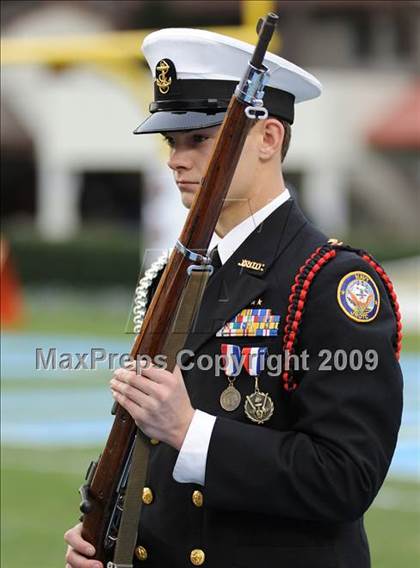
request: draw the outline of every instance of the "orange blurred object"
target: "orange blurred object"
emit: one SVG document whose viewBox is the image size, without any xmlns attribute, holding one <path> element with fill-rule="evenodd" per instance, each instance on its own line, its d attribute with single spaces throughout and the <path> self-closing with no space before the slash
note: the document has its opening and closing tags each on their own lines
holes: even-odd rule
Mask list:
<svg viewBox="0 0 420 568">
<path fill-rule="evenodd" d="M 368 139 L 370 143 L 376 147 L 383 149 L 400 150 L 416 150 L 420 149 L 420 81 L 418 81 L 406 90 L 400 98 L 377 123 L 373 125 L 368 133 Z"/>
<path fill-rule="evenodd" d="M 23 315 L 23 300 L 21 286 L 11 258 L 10 247 L 6 240 L 2 238 L 0 240 L 0 321 L 2 326 L 11 327 L 15 327 L 22 323 Z"/>
</svg>

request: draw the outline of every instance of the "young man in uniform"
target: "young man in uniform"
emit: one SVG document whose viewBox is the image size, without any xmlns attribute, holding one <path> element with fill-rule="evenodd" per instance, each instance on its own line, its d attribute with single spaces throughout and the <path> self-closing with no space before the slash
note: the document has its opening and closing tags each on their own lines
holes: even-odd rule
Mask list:
<svg viewBox="0 0 420 568">
<path fill-rule="evenodd" d="M 212 254 L 216 270 L 207 285 L 194 329 L 187 338 L 188 364 L 171 372 L 151 366 L 139 373 L 125 368 L 116 371 L 110 385 L 114 396 L 151 440 L 151 455 L 137 545 L 134 554 L 134 566 L 184 568 L 189 566 L 283 568 L 369 568 L 369 550 L 362 517 L 381 487 L 393 455 L 401 416 L 402 377 L 397 360 L 400 348 L 401 326 L 395 295 L 388 277 L 368 254 L 332 243 L 306 220 L 284 185 L 281 167 L 289 143 L 295 103 L 319 96 L 320 84 L 314 77 L 280 57 L 268 53 L 265 62 L 272 72 L 263 102 L 270 115 L 252 127 L 217 225 Z M 248 62 L 253 46 L 205 31 L 172 29 L 156 32 L 147 37 L 142 48 L 155 77 L 155 101 L 150 105 L 151 115 L 135 133 L 163 133 L 169 145 L 169 162 L 185 206 L 189 208 L 199 187 L 230 98 Z M 101 564 L 91 559 L 93 548 L 80 537 L 80 524 L 67 532 L 67 567 L 93 568 Z M 198 362 L 216 360 L 221 353 L 228 358 L 223 372 Z M 287 361 L 287 354 L 295 356 L 293 365 Z"/>
</svg>

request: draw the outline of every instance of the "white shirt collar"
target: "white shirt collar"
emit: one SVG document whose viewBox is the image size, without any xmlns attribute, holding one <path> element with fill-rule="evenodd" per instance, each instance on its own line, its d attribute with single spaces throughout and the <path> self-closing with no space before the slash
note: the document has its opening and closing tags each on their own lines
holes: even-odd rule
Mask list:
<svg viewBox="0 0 420 568">
<path fill-rule="evenodd" d="M 286 187 L 283 192 L 266 205 L 251 215 L 236 226 L 227 234 L 222 239 L 214 233 L 210 245 L 209 250 L 211 250 L 217 245 L 221 263 L 224 264 L 254 230 L 276 209 L 286 202 L 290 197 L 290 193 Z"/>
</svg>

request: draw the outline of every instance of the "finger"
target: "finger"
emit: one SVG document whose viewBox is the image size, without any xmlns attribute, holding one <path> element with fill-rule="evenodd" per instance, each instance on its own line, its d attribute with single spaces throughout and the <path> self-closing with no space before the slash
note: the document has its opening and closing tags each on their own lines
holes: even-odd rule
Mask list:
<svg viewBox="0 0 420 568">
<path fill-rule="evenodd" d="M 154 382 L 160 384 L 164 384 L 172 379 L 172 373 L 164 369 L 151 365 L 141 369 L 141 377 L 145 377 Z"/>
<path fill-rule="evenodd" d="M 130 360 L 124 364 L 124 368 L 128 370 L 136 370 L 136 361 L 134 360 Z"/>
<path fill-rule="evenodd" d="M 112 392 L 114 398 L 132 417 L 136 421 L 141 422 L 145 422 L 146 414 L 145 410 L 140 406 L 128 398 L 117 391 Z"/>
<path fill-rule="evenodd" d="M 72 568 L 103 568 L 103 564 L 96 560 L 89 559 L 75 551 L 75 550 L 69 547 L 66 557 L 66 561 L 68 565 Z"/>
<path fill-rule="evenodd" d="M 116 393 L 125 399 L 135 404 L 139 408 L 149 412 L 153 412 L 157 410 L 159 405 L 159 399 L 152 396 L 148 395 L 137 389 L 135 389 L 125 384 L 124 386 L 116 388 L 112 387 L 112 394 Z"/>
<path fill-rule="evenodd" d="M 111 389 L 113 393 L 115 392 L 133 402 L 139 406 L 146 408 L 154 408 L 156 405 L 156 400 L 147 394 L 146 394 L 137 388 L 131 386 L 125 383 L 111 380 Z"/>
<path fill-rule="evenodd" d="M 111 388 L 117 389 L 118 385 L 128 385 L 148 395 L 151 395 L 157 398 L 159 389 L 159 385 L 155 382 L 146 377 L 137 375 L 131 376 L 122 376 L 117 377 L 113 377 L 110 382 Z M 119 391 L 124 393 L 124 390 L 118 389 Z"/>
<path fill-rule="evenodd" d="M 119 368 L 114 371 L 114 376 L 121 378 L 123 380 L 129 379 L 134 376 L 139 376 L 143 374 L 143 370 L 152 366 L 153 366 L 150 360 L 141 359 L 139 360 L 132 360 L 125 363 L 124 366 Z"/>
<path fill-rule="evenodd" d="M 95 553 L 95 548 L 88 542 L 82 538 L 81 534 L 82 524 L 80 523 L 74 527 L 66 532 L 64 536 L 64 539 L 68 545 L 79 553 L 89 557 L 93 556 Z"/>
<path fill-rule="evenodd" d="M 161 388 L 160 384 L 157 383 L 144 376 L 141 376 L 136 383 L 135 387 L 144 393 L 155 398 L 157 397 Z"/>
<path fill-rule="evenodd" d="M 113 375 L 113 379 L 121 381 L 126 382 L 132 381 L 136 376 L 136 372 L 133 370 L 129 370 L 122 368 L 118 368 L 120 369 L 115 370 Z"/>
<path fill-rule="evenodd" d="M 173 373 L 174 376 L 183 381 L 185 381 L 184 380 L 181 369 L 180 368 L 177 364 L 174 368 Z"/>
</svg>

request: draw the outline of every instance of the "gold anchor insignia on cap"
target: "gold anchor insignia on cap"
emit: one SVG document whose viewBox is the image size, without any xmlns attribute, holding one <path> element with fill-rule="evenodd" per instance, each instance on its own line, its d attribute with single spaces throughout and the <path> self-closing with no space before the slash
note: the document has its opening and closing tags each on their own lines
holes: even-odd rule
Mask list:
<svg viewBox="0 0 420 568">
<path fill-rule="evenodd" d="M 156 71 L 160 73 L 156 78 L 156 84 L 159 90 L 163 94 L 167 94 L 169 90 L 170 86 L 172 82 L 172 78 L 167 76 L 170 69 L 169 64 L 165 60 L 161 60 L 157 66 Z"/>
</svg>

